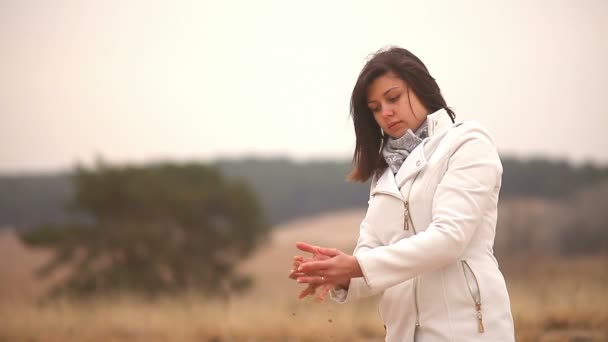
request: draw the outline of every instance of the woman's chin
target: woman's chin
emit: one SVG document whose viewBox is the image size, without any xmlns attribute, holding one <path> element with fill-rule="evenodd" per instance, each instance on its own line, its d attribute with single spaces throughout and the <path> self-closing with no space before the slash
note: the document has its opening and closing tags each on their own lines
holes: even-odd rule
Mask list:
<svg viewBox="0 0 608 342">
<path fill-rule="evenodd" d="M 404 136 L 407 130 L 403 129 L 399 129 L 394 132 L 388 132 L 388 134 L 391 138 L 396 139 L 398 139 Z"/>
</svg>

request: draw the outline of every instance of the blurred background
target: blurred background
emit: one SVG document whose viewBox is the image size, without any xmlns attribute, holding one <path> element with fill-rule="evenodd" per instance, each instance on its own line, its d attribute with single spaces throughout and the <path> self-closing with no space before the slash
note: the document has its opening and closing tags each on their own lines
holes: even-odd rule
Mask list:
<svg viewBox="0 0 608 342">
<path fill-rule="evenodd" d="M 373 298 L 350 306 L 295 299 L 300 288 L 287 278 L 297 240 L 352 251 L 368 198 L 369 184 L 346 183 L 355 141 L 348 98 L 360 70 L 372 52 L 392 44 L 407 48 L 424 61 L 460 121 L 477 120 L 494 135 L 504 168 L 495 251 L 509 287 L 518 341 L 608 341 L 608 173 L 608 113 L 603 101 L 608 81 L 608 3 L 602 0 L 470 1 L 306 1 L 72 1 L 0 0 L 0 323 L 0 341 L 383 341 L 384 330 Z"/>
</svg>

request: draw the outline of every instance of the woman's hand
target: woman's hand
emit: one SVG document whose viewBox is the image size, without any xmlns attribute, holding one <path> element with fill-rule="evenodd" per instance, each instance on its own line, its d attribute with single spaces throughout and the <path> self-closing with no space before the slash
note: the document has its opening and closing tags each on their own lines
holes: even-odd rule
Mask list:
<svg viewBox="0 0 608 342">
<path fill-rule="evenodd" d="M 313 258 L 310 260 L 306 260 L 300 263 L 296 270 L 291 271 L 296 279 L 299 283 L 306 283 L 310 285 L 323 285 L 328 284 L 332 287 L 337 286 L 344 288 L 348 288 L 351 278 L 360 277 L 363 275 L 356 257 L 347 254 L 333 248 L 324 248 L 300 242 L 295 245 L 299 249 L 306 252 L 313 253 Z"/>
<path fill-rule="evenodd" d="M 316 246 L 307 245 L 311 247 L 307 250 L 314 254 L 312 258 L 306 258 L 302 256 L 294 256 L 293 269 L 290 271 L 289 278 L 295 280 L 299 277 L 306 276 L 306 273 L 298 272 L 297 270 L 301 264 L 308 262 L 328 259 L 329 257 L 316 252 Z M 301 299 L 311 295 L 315 295 L 317 288 L 321 287 L 321 291 L 316 296 L 317 300 L 323 301 L 326 296 L 331 289 L 333 285 L 329 284 L 322 285 L 318 284 L 309 284 L 305 289 L 301 291 L 297 298 Z"/>
<path fill-rule="evenodd" d="M 289 274 L 289 278 L 292 279 L 297 280 L 298 277 L 306 276 L 308 274 L 298 271 L 298 268 L 303 264 L 308 262 L 325 260 L 331 257 L 316 253 L 315 252 L 311 258 L 306 258 L 302 256 L 294 256 L 293 267 Z M 313 248 L 320 248 L 315 246 L 310 246 Z"/>
</svg>

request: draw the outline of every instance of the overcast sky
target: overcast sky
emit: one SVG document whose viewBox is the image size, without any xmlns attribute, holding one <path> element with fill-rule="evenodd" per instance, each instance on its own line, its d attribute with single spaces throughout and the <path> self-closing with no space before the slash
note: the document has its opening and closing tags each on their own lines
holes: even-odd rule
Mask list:
<svg viewBox="0 0 608 342">
<path fill-rule="evenodd" d="M 478 120 L 493 133 L 502 155 L 529 156 L 543 155 L 575 161 L 590 160 L 608 164 L 608 0 L 472 1 L 212 1 L 65 1 L 0 0 L 0 172 L 68 169 L 77 161 L 88 163 L 98 154 L 113 162 L 142 162 L 152 160 L 208 160 L 220 157 L 261 156 L 284 156 L 298 159 L 321 158 L 351 158 L 354 136 L 348 110 L 350 92 L 368 54 L 390 44 L 405 47 L 420 57 L 437 80 L 449 105 L 455 109 L 458 120 Z"/>
</svg>

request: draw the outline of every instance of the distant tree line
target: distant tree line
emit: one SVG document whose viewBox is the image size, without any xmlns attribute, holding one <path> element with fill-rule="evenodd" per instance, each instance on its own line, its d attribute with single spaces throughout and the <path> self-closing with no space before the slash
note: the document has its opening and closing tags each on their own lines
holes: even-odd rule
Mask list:
<svg viewBox="0 0 608 342">
<path fill-rule="evenodd" d="M 210 164 L 219 168 L 222 174 L 230 179 L 238 179 L 248 184 L 255 192 L 270 223 L 277 224 L 296 218 L 347 208 L 366 207 L 370 184 L 349 183 L 344 180 L 351 166 L 349 161 L 319 161 L 297 162 L 287 159 L 236 159 L 234 160 L 220 160 Z M 0 176 L 0 227 L 7 226 L 19 228 L 52 222 L 64 222 L 87 217 L 77 216 L 66 209 L 69 201 L 75 190 L 74 185 L 70 180 L 71 174 L 67 173 L 48 175 L 11 175 Z M 527 160 L 503 157 L 504 172 L 501 198 L 528 197 L 553 199 L 566 197 L 608 178 L 608 167 L 595 165 L 590 163 L 578 166 L 562 161 L 537 158 Z"/>
<path fill-rule="evenodd" d="M 523 197 L 549 198 L 553 199 L 560 198 L 564 198 L 572 195 L 591 186 L 595 185 L 608 178 L 608 166 L 602 167 L 592 163 L 586 163 L 576 166 L 571 165 L 567 161 L 542 159 L 538 158 L 525 160 L 508 158 L 503 158 L 503 165 L 504 169 L 503 176 L 503 184 L 500 195 L 507 198 L 512 196 Z"/>
<path fill-rule="evenodd" d="M 608 179 L 600 183 L 586 188 L 565 197 L 552 199 L 543 199 L 527 197 L 509 198 L 500 202 L 499 209 L 495 250 L 499 256 L 506 257 L 517 255 L 579 255 L 608 253 L 608 211 L 605 206 L 608 199 Z"/>
</svg>

